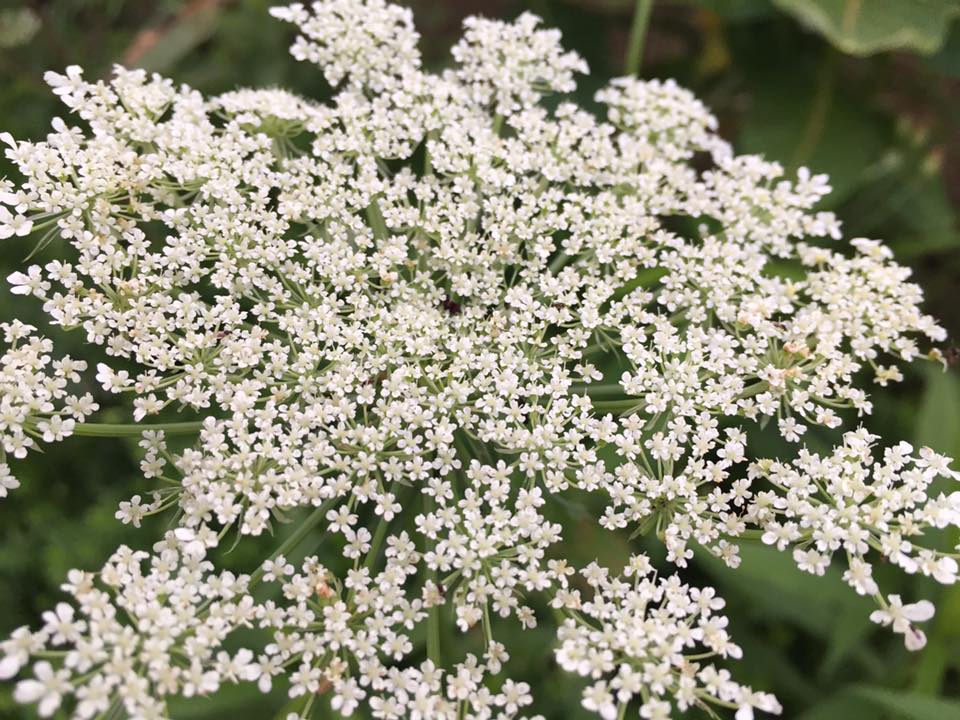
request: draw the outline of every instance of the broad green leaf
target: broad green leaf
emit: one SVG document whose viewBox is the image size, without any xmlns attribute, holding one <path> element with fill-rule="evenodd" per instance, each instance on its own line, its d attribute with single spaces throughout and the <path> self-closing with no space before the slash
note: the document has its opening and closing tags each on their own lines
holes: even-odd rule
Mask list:
<svg viewBox="0 0 960 720">
<path fill-rule="evenodd" d="M 747 607 L 753 619 L 764 618 L 778 626 L 786 622 L 819 639 L 825 648 L 819 655 L 819 668 L 812 664 L 805 670 L 809 678 L 818 675 L 817 682 L 822 685 L 842 668 L 852 664 L 856 668 L 860 678 L 876 676 L 883 671 L 883 662 L 871 653 L 865 641 L 874 628 L 868 617 L 873 607 L 869 600 L 859 596 L 842 582 L 840 566 L 830 567 L 824 577 L 817 577 L 800 571 L 794 564 L 790 555 L 767 546 L 744 544 L 741 548 L 742 565 L 735 570 L 729 570 L 717 559 L 698 554 L 698 562 L 711 576 L 723 596 L 736 603 L 742 613 Z M 777 682 L 782 681 L 784 677 L 777 675 Z"/>
<path fill-rule="evenodd" d="M 776 12 L 768 0 L 681 0 L 682 4 L 696 6 L 715 13 L 732 23 L 751 21 L 768 17 Z"/>
<path fill-rule="evenodd" d="M 926 387 L 918 414 L 914 439 L 917 445 L 926 445 L 941 453 L 960 459 L 960 380 L 954 372 L 944 372 L 938 363 L 927 366 L 925 374 Z"/>
<path fill-rule="evenodd" d="M 927 694 L 937 693 L 941 687 L 947 668 L 948 658 L 944 634 L 938 630 L 932 634 L 928 634 L 928 642 L 924 649 L 917 667 L 912 685 L 913 690 Z"/>
<path fill-rule="evenodd" d="M 927 64 L 936 70 L 952 77 L 960 77 L 960 23 L 953 23 L 947 39 L 940 50 L 934 55 L 927 58 Z"/>
<path fill-rule="evenodd" d="M 792 15 L 805 25 L 817 31 L 845 53 L 862 56 L 893 49 L 908 49 L 931 55 L 943 45 L 951 21 L 957 10 L 957 4 L 951 0 L 772 0 L 780 9 Z"/>
<path fill-rule="evenodd" d="M 941 689 L 949 667 L 957 664 L 956 651 L 960 629 L 960 586 L 951 586 L 942 592 L 936 602 L 936 614 L 933 625 L 927 629 L 928 643 L 920 658 L 915 671 L 912 686 L 912 690 L 928 694 L 935 694 Z"/>
<path fill-rule="evenodd" d="M 893 215 L 888 221 L 873 224 L 877 231 L 892 225 L 897 227 L 896 240 L 890 244 L 898 258 L 908 259 L 925 253 L 940 252 L 960 247 L 960 230 L 958 230 L 957 213 L 946 193 L 942 177 L 938 174 L 922 176 L 907 180 L 900 192 L 886 200 L 895 205 Z"/>
<path fill-rule="evenodd" d="M 859 596 L 842 582 L 840 567 L 830 567 L 825 577 L 817 577 L 801 571 L 796 567 L 788 553 L 782 553 L 771 547 L 743 543 L 741 547 L 742 565 L 735 570 L 730 570 L 718 560 L 704 553 L 698 555 L 699 562 L 718 584 L 746 593 L 759 612 L 772 618 L 787 619 L 809 632 L 829 642 L 842 625 L 854 626 L 843 629 L 850 637 L 845 643 L 852 645 L 871 629 L 868 617 L 872 607 L 869 601 Z"/>
<path fill-rule="evenodd" d="M 169 27 L 156 31 L 158 39 L 135 61 L 138 67 L 157 72 L 164 72 L 196 48 L 213 34 L 221 11 L 217 4 L 200 5 L 200 9 L 192 13 L 182 13 Z"/>
<path fill-rule="evenodd" d="M 823 207 L 834 208 L 870 179 L 868 170 L 883 153 L 890 140 L 882 119 L 864 103 L 850 101 L 850 90 L 842 86 L 835 58 L 808 58 L 787 67 L 780 63 L 770 66 L 755 65 L 745 68 L 752 101 L 741 119 L 738 138 L 738 150 L 748 153 L 758 153 L 779 161 L 791 169 L 804 164 L 815 173 L 828 173 L 833 192 L 823 200 Z M 735 59 L 740 66 L 759 58 L 753 55 Z M 790 93 L 784 93 L 784 86 L 790 87 Z"/>
<path fill-rule="evenodd" d="M 818 676 L 822 678 L 829 678 L 835 675 L 840 668 L 844 660 L 862 643 L 873 628 L 870 623 L 866 608 L 859 603 L 842 603 L 838 607 L 834 628 L 827 642 L 827 648 L 818 670 Z"/>
<path fill-rule="evenodd" d="M 919 409 L 914 440 L 917 445 L 927 445 L 938 451 L 956 458 L 960 457 L 960 381 L 954 373 L 943 372 L 938 364 L 933 364 L 925 369 L 926 387 Z M 956 647 L 960 623 L 960 588 L 954 586 L 943 590 L 937 603 L 937 612 L 932 626 L 927 629 L 928 641 L 915 671 L 913 685 L 915 690 L 931 693 L 937 692 L 941 687 L 952 657 L 951 648 Z"/>
<path fill-rule="evenodd" d="M 871 702 L 848 691 L 842 691 L 831 695 L 800 715 L 796 720 L 836 720 L 840 718 L 864 718 L 871 717 L 876 708 Z"/>
<path fill-rule="evenodd" d="M 182 720 L 209 720 L 213 718 L 272 718 L 278 705 L 285 701 L 280 697 L 273 697 L 279 693 L 263 695 L 254 683 L 243 683 L 238 685 L 230 685 L 227 692 L 219 692 L 207 697 L 196 697 L 187 699 L 178 697 L 170 701 L 170 716 Z M 275 690 L 279 683 L 275 683 Z"/>
<path fill-rule="evenodd" d="M 882 688 L 859 686 L 854 691 L 858 696 L 869 700 L 877 706 L 911 720 L 955 720 L 960 717 L 960 702 L 952 700 L 947 700 L 915 693 L 899 692 Z"/>
</svg>

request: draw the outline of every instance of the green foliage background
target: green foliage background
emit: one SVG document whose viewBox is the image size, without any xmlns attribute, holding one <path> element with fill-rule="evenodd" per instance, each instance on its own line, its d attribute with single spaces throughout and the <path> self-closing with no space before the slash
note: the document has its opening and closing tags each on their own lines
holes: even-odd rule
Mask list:
<svg viewBox="0 0 960 720">
<path fill-rule="evenodd" d="M 927 308 L 960 338 L 960 122 L 960 23 L 957 3 L 944 0 L 660 0 L 654 5 L 641 74 L 674 77 L 697 92 L 719 115 L 722 133 L 744 152 L 761 152 L 790 166 L 806 165 L 831 174 L 835 191 L 827 204 L 844 219 L 846 235 L 884 238 L 927 290 Z M 906 653 L 899 638 L 874 628 L 866 619 L 870 608 L 839 581 L 839 570 L 820 580 L 798 572 L 788 557 L 764 547 L 744 547 L 744 566 L 735 573 L 698 554 L 690 580 L 715 584 L 728 599 L 733 633 L 746 652 L 736 668 L 738 678 L 779 695 L 788 718 L 831 720 L 855 718 L 946 720 L 960 719 L 960 586 L 947 588 L 892 572 L 884 579 L 890 591 L 935 599 L 939 611 L 928 629 L 929 644 L 921 654 Z M 281 85 L 318 99 L 329 93 L 318 70 L 288 57 L 289 29 L 267 17 L 268 0 L 32 0 L 0 8 L 0 128 L 22 138 L 41 138 L 53 116 L 64 113 L 42 81 L 43 71 L 80 63 L 91 78 L 107 74 L 113 62 L 142 65 L 210 93 L 241 86 Z M 58 586 L 70 567 L 96 568 L 119 542 L 148 546 L 151 529 L 129 532 L 112 518 L 118 500 L 129 496 L 137 473 L 132 444 L 119 440 L 73 439 L 16 464 L 24 486 L 0 504 L 0 634 L 37 620 L 58 598 Z M 587 58 L 593 74 L 582 82 L 577 99 L 591 108 L 594 89 L 623 70 L 634 0 L 412 0 L 427 62 L 441 67 L 464 15 L 474 13 L 509 18 L 528 8 L 563 30 L 565 43 Z M 888 438 L 904 438 L 960 458 L 960 376 L 928 366 L 912 369 L 899 387 L 877 390 L 871 428 Z M 579 707 L 579 687 L 549 663 L 550 629 L 514 636 L 512 672 L 531 682 L 549 718 L 588 717 Z M 264 698 L 249 689 L 227 688 L 215 697 L 176 706 L 175 718 L 283 718 L 283 693 Z M 614 564 L 630 551 L 624 540 L 602 532 L 584 515 L 564 552 L 578 563 L 600 558 Z M 20 317 L 47 329 L 36 302 L 14 297 L 0 288 L 0 318 Z M 0 249 L 0 276 L 14 271 L 30 250 L 25 243 L 8 239 Z M 11 702 L 9 683 L 0 688 L 0 718 L 30 717 Z M 54 335 L 63 350 L 88 357 L 79 337 Z M 256 548 L 236 550 L 231 561 L 248 568 L 258 556 Z M 0 176 L 11 170 L 0 160 Z"/>
</svg>

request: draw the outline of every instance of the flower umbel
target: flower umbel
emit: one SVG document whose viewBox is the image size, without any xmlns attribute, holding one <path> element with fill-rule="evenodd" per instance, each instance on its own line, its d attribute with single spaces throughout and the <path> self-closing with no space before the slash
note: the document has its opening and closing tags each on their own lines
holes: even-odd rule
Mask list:
<svg viewBox="0 0 960 720">
<path fill-rule="evenodd" d="M 95 373 L 71 358 L 52 360 L 52 344 L 18 321 L 3 325 L 5 348 L 0 364 L 0 496 L 17 485 L 6 460 L 76 433 L 139 436 L 142 477 L 116 517 L 138 528 L 152 515 L 170 513 L 172 525 L 148 553 L 121 546 L 97 573 L 73 570 L 62 588 L 71 599 L 0 644 L 0 678 L 16 677 L 16 700 L 84 719 L 121 709 L 136 719 L 169 717 L 168 699 L 209 695 L 228 683 L 254 683 L 264 694 L 283 686 L 298 718 L 323 705 L 346 717 L 364 706 L 374 718 L 524 718 L 538 706 L 528 684 L 508 674 L 510 632 L 555 623 L 557 663 L 586 683 L 581 705 L 603 717 L 667 718 L 694 706 L 745 718 L 781 711 L 777 699 L 738 683 L 727 667 L 740 657 L 715 590 L 690 586 L 681 576 L 697 549 L 738 566 L 740 544 L 755 539 L 791 554 L 801 570 L 821 576 L 836 559 L 853 591 L 877 601 L 872 618 L 920 648 L 934 606 L 885 594 L 872 574 L 877 558 L 949 585 L 957 581 L 957 553 L 933 549 L 932 531 L 960 524 L 960 492 L 939 492 L 938 478 L 957 479 L 948 459 L 927 448 L 888 444 L 859 425 L 872 411 L 869 388 L 901 379 L 898 364 L 922 358 L 946 334 L 920 307 L 922 293 L 879 241 L 843 238 L 839 222 L 815 206 L 830 190 L 827 177 L 732 152 L 704 104 L 674 83 L 620 77 L 596 94 L 604 119 L 563 98 L 546 109 L 545 95 L 570 92 L 587 65 L 529 13 L 511 23 L 471 18 L 443 74 L 422 69 L 411 12 L 380 0 L 322 0 L 271 11 L 299 29 L 292 56 L 319 65 L 335 92 L 325 104 L 278 90 L 245 89 L 210 98 L 158 76 L 118 67 L 110 80 L 89 81 L 75 65 L 46 77 L 78 125 L 56 120 L 44 141 L 2 139 L 22 178 L 0 183 L 0 235 L 9 243 L 57 244 L 59 258 L 10 275 L 11 292 L 38 301 L 54 326 L 81 334 L 99 356 Z M 598 493 L 607 504 L 597 523 L 613 533 L 657 535 L 676 571 L 656 570 L 645 555 L 623 558 L 626 568 L 570 567 L 561 544 L 587 512 L 583 493 Z M 129 401 L 131 426 L 92 423 L 93 397 L 66 392 L 81 380 Z M 752 456 L 750 437 L 771 420 L 793 454 L 775 459 Z M 255 569 L 235 567 L 225 550 L 235 541 L 260 546 L 274 534 L 276 549 Z M 813 427 L 834 445 L 817 454 L 804 445 Z M 176 409 L 183 422 L 150 423 Z"/>
</svg>

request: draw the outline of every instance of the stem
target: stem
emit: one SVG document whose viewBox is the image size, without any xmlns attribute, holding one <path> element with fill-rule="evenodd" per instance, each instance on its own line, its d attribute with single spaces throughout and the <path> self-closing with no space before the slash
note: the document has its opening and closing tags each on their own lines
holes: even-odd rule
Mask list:
<svg viewBox="0 0 960 720">
<path fill-rule="evenodd" d="M 301 711 L 300 716 L 302 718 L 307 718 L 311 714 L 313 705 L 315 701 L 318 696 L 319 695 L 315 693 L 311 693 L 304 707 Z"/>
<path fill-rule="evenodd" d="M 385 517 L 381 516 L 380 520 L 375 530 L 374 536 L 371 541 L 371 547 L 367 554 L 364 564 L 365 567 L 372 570 L 378 556 L 380 548 L 386 535 L 390 522 Z"/>
<path fill-rule="evenodd" d="M 371 228 L 376 239 L 386 239 L 390 234 L 378 203 L 375 197 L 366 209 L 366 215 Z"/>
<path fill-rule="evenodd" d="M 440 616 L 440 606 L 434 605 L 429 608 L 427 624 L 427 651 L 428 659 L 437 667 L 441 667 Z M 432 513 L 435 508 L 435 499 L 430 495 L 424 495 L 425 513 Z M 430 572 L 430 578 L 434 585 L 438 583 L 437 571 L 434 567 Z M 431 551 L 434 543 L 428 539 Z"/>
<path fill-rule="evenodd" d="M 626 75 L 635 76 L 639 74 L 650 16 L 654 0 L 636 0 L 635 8 L 630 32 L 628 50 L 626 62 Z"/>
<path fill-rule="evenodd" d="M 631 398 L 633 399 L 622 400 L 600 401 L 593 401 L 592 404 L 595 410 L 615 413 L 631 411 L 642 407 L 643 401 L 639 398 Z"/>
<path fill-rule="evenodd" d="M 771 388 L 767 381 L 760 381 L 745 388 L 738 397 L 740 399 L 744 399 L 755 396 Z"/>
<path fill-rule="evenodd" d="M 742 533 L 735 535 L 724 535 L 730 542 L 739 542 L 737 541 L 749 542 L 760 541 L 765 531 L 761 528 L 755 529 L 745 529 Z"/>
<path fill-rule="evenodd" d="M 560 251 L 549 264 L 548 269 L 553 275 L 557 275 L 572 258 L 564 253 L 563 251 Z"/>
<path fill-rule="evenodd" d="M 433 174 L 432 162 L 429 151 L 429 141 L 436 139 L 437 133 L 436 131 L 429 131 L 424 139 L 424 175 L 428 176 Z"/>
<path fill-rule="evenodd" d="M 429 609 L 428 615 L 427 638 L 427 652 L 429 660 L 437 667 L 441 667 L 440 620 L 440 606 L 434 606 Z"/>
<path fill-rule="evenodd" d="M 485 642 L 488 649 L 492 645 L 494 641 L 492 633 L 492 628 L 489 611 L 489 606 L 485 600 L 483 607 L 483 618 L 482 622 L 485 635 Z"/>
<path fill-rule="evenodd" d="M 197 433 L 203 427 L 203 421 L 145 424 L 80 423 L 75 425 L 73 434 L 78 436 L 101 437 L 119 437 L 138 436 L 145 431 L 163 431 L 169 435 Z"/>
<path fill-rule="evenodd" d="M 602 398 L 606 400 L 623 400 L 628 399 L 625 394 L 620 384 L 616 383 L 611 384 L 583 383 L 575 383 L 571 385 L 571 392 L 588 395 L 592 398 Z"/>
<path fill-rule="evenodd" d="M 329 499 L 313 510 L 280 546 L 269 556 L 268 560 L 273 560 L 281 555 L 285 555 L 293 549 L 323 520 L 328 509 L 338 501 L 338 496 Z M 265 573 L 262 565 L 251 574 L 248 587 L 252 587 L 259 583 Z"/>
<path fill-rule="evenodd" d="M 822 139 L 832 102 L 838 53 L 828 44 L 817 75 L 815 93 L 805 125 L 802 133 L 800 142 L 794 151 L 791 164 L 795 168 L 806 164 Z"/>
</svg>

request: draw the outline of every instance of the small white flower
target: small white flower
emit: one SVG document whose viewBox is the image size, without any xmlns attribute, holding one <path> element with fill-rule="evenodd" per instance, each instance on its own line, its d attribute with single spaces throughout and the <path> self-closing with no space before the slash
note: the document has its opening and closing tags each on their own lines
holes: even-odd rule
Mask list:
<svg viewBox="0 0 960 720">
<path fill-rule="evenodd" d="M 68 679 L 71 674 L 66 670 L 55 671 L 49 662 L 41 661 L 34 665 L 33 670 L 35 678 L 21 681 L 17 684 L 14 694 L 16 701 L 20 703 L 38 703 L 38 712 L 41 717 L 49 717 L 59 708 L 63 694 L 72 690 Z"/>
<path fill-rule="evenodd" d="M 873 612 L 870 616 L 871 621 L 883 625 L 891 625 L 894 632 L 904 635 L 904 641 L 907 649 L 913 651 L 921 649 L 926 644 L 926 635 L 921 631 L 913 627 L 912 623 L 927 621 L 933 617 L 935 610 L 933 604 L 926 600 L 922 600 L 915 603 L 903 604 L 899 595 L 892 594 L 887 597 L 887 607 Z"/>
</svg>

